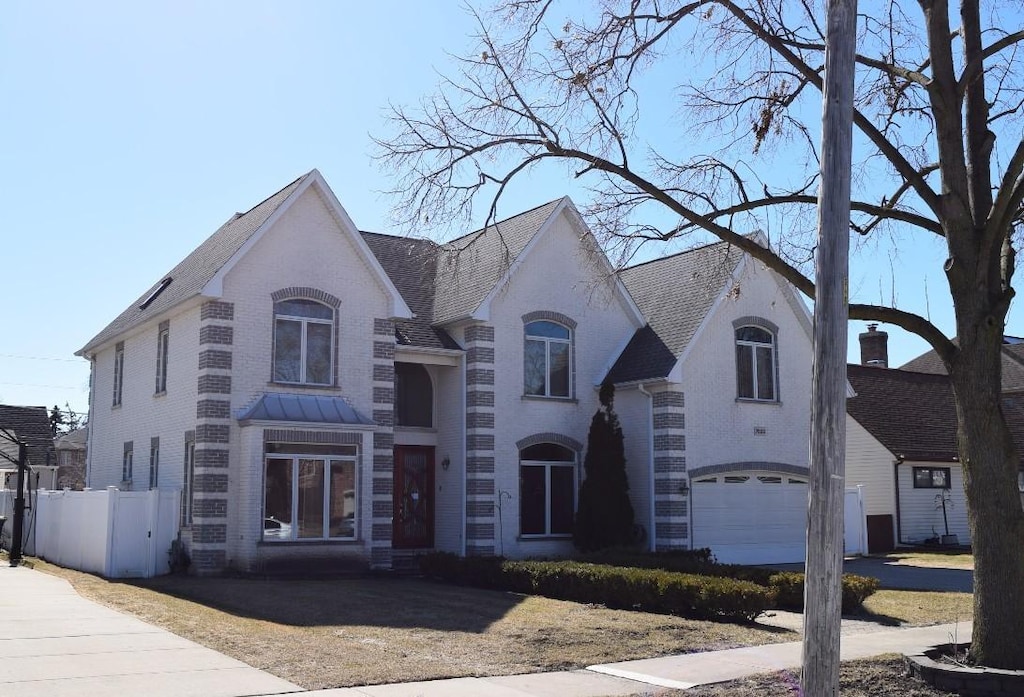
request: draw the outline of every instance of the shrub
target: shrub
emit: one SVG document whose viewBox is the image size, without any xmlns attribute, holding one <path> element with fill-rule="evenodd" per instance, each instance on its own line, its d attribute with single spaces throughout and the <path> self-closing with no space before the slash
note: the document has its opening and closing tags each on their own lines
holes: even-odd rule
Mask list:
<svg viewBox="0 0 1024 697">
<path fill-rule="evenodd" d="M 769 579 L 769 584 L 775 591 L 779 608 L 796 611 L 803 611 L 804 605 L 804 588 L 805 574 L 798 572 L 780 572 L 772 575 Z M 843 573 L 842 580 L 842 612 L 849 613 L 860 609 L 865 599 L 877 591 L 879 587 L 879 581 L 875 578 Z"/>
<path fill-rule="evenodd" d="M 572 561 L 510 561 L 497 558 L 462 558 L 449 554 L 436 553 L 420 557 L 421 567 L 425 575 L 463 584 L 539 595 L 578 602 L 600 604 L 613 608 L 665 613 L 700 619 L 751 621 L 774 604 L 774 591 L 767 587 L 729 578 L 686 574 L 658 569 L 631 568 Z"/>
</svg>

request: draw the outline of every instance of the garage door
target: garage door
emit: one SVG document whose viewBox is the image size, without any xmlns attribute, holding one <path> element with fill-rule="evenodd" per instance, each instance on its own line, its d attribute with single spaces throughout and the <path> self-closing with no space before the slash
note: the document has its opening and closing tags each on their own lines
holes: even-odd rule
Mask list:
<svg viewBox="0 0 1024 697">
<path fill-rule="evenodd" d="M 696 548 L 709 547 L 721 563 L 759 564 L 801 562 L 805 557 L 808 487 L 806 478 L 783 473 L 759 472 L 735 472 L 695 478 L 690 482 L 693 517 L 693 543 Z"/>
</svg>

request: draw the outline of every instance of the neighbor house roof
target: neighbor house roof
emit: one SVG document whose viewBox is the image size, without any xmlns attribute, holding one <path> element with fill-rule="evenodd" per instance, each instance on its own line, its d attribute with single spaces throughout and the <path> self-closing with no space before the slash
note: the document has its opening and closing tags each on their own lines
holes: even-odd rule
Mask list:
<svg viewBox="0 0 1024 697">
<path fill-rule="evenodd" d="M 947 375 L 850 364 L 847 368 L 847 378 L 857 395 L 847 400 L 847 412 L 887 449 L 901 460 L 952 462 L 958 459 L 956 440 L 957 420 L 951 384 Z M 1024 400 L 1008 398 L 1003 400 L 1003 408 L 1019 454 L 1024 454 Z"/>
<path fill-rule="evenodd" d="M 648 325 L 637 331 L 608 374 L 607 379 L 619 383 L 667 377 L 734 273 L 744 254 L 738 247 L 720 242 L 625 269 L 619 273 L 628 291 L 647 320 Z"/>
<path fill-rule="evenodd" d="M 0 405 L 0 451 L 10 456 L 17 457 L 17 444 L 8 442 L 2 431 L 9 431 L 20 441 L 26 444 L 29 464 L 34 466 L 57 465 L 54 455 L 53 436 L 49 419 L 49 413 L 46 407 Z M 0 458 L 0 469 L 11 469 L 15 464 L 4 458 Z"/>
<path fill-rule="evenodd" d="M 1002 349 L 1002 388 L 1004 392 L 1024 392 L 1024 345 L 1018 337 L 1005 337 Z M 900 369 L 912 371 L 945 375 L 947 371 L 942 361 L 933 349 L 902 365 Z"/>
<path fill-rule="evenodd" d="M 81 349 L 78 354 L 85 354 L 117 336 L 138 326 L 180 303 L 199 294 L 206 285 L 279 208 L 305 179 L 314 173 L 310 171 L 244 213 L 237 213 L 143 294 Z M 157 291 L 167 278 L 171 280 L 159 294 L 143 307 L 144 301 Z"/>
</svg>

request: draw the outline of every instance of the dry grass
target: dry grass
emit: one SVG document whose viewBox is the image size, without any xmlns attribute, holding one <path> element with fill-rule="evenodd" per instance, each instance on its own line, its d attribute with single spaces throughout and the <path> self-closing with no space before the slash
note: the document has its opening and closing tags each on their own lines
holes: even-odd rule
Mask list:
<svg viewBox="0 0 1024 697">
<path fill-rule="evenodd" d="M 880 590 L 864 601 L 865 614 L 879 618 L 880 622 L 889 624 L 926 625 L 970 621 L 973 616 L 973 596 L 969 593 L 915 591 L 902 590 Z"/>
<path fill-rule="evenodd" d="M 933 688 L 911 677 L 906 676 L 902 657 L 893 654 L 869 659 L 841 663 L 840 690 L 842 697 L 950 697 L 950 693 Z M 762 697 L 792 697 L 798 694 L 799 672 L 794 670 L 759 675 L 720 684 L 696 687 L 686 691 L 675 691 L 668 693 L 658 693 L 663 697 Z"/>
<path fill-rule="evenodd" d="M 466 676 L 500 675 L 576 668 L 590 664 L 796 640 L 797 634 L 776 628 L 695 621 L 664 615 L 621 611 L 543 598 L 449 586 L 410 579 L 274 580 L 218 578 L 163 577 L 135 583 L 113 582 L 39 562 L 35 568 L 67 578 L 83 596 L 129 613 L 309 689 Z"/>
<path fill-rule="evenodd" d="M 895 565 L 903 565 L 930 568 L 966 569 L 973 570 L 974 566 L 973 556 L 970 552 L 960 551 L 943 552 L 939 551 L 902 551 L 884 556 Z"/>
</svg>

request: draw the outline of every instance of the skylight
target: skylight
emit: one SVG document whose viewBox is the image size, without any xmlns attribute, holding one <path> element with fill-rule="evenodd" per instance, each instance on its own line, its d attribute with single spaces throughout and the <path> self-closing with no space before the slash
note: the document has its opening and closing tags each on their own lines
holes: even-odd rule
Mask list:
<svg viewBox="0 0 1024 697">
<path fill-rule="evenodd" d="M 142 302 L 139 307 L 140 310 L 144 310 L 169 286 L 173 279 L 170 276 L 160 281 L 160 282 L 157 286 Z"/>
</svg>

